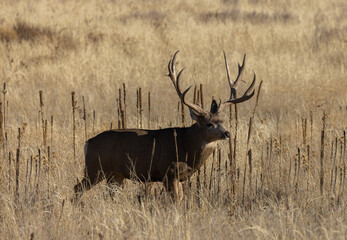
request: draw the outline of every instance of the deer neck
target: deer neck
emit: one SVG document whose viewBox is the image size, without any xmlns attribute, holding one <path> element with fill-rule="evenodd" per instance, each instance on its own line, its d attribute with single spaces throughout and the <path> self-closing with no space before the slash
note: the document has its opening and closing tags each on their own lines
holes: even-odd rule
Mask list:
<svg viewBox="0 0 347 240">
<path fill-rule="evenodd" d="M 187 164 L 195 170 L 197 170 L 205 163 L 209 156 L 210 156 L 217 145 L 216 141 L 212 142 L 208 142 L 204 140 L 200 130 L 199 129 L 197 124 L 196 123 L 187 129 L 184 143 L 186 151 L 188 154 Z"/>
</svg>

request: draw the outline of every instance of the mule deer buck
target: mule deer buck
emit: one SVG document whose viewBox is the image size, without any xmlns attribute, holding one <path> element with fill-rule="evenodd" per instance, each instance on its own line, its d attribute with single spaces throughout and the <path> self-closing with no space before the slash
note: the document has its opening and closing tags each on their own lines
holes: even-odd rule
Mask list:
<svg viewBox="0 0 347 240">
<path fill-rule="evenodd" d="M 190 102 L 186 100 L 186 95 L 190 88 L 182 92 L 180 79 L 183 68 L 177 75 L 175 69 L 175 61 L 178 51 L 177 51 L 169 62 L 168 66 L 169 76 L 181 101 L 189 108 L 191 118 L 196 121 L 192 126 L 183 128 L 169 128 L 158 130 L 126 129 L 124 130 L 112 130 L 103 132 L 87 141 L 84 148 L 85 152 L 85 177 L 74 187 L 76 200 L 80 198 L 83 190 L 87 190 L 105 178 L 108 184 L 116 183 L 121 185 L 124 179 L 130 179 L 134 174 L 140 181 L 147 182 L 160 181 L 164 183 L 166 190 L 170 192 L 176 200 L 181 200 L 183 196 L 182 187 L 180 182 L 184 180 L 200 168 L 211 154 L 216 146 L 218 140 L 229 138 L 230 134 L 222 125 L 223 122 L 220 116 L 221 111 L 231 104 L 241 103 L 250 99 L 254 94 L 255 74 L 252 82 L 241 98 L 236 98 L 236 88 L 240 81 L 245 65 L 245 56 L 244 56 L 242 65 L 239 65 L 237 79 L 233 82 L 230 78 L 228 64 L 224 53 L 224 56 L 227 73 L 227 77 L 230 89 L 230 97 L 228 101 L 218 103 L 213 99 L 209 112 L 204 110 L 198 105 Z"/>
</svg>

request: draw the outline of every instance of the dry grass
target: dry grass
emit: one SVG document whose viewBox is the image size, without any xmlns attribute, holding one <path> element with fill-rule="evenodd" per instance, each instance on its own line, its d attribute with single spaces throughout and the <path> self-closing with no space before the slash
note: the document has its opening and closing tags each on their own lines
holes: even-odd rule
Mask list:
<svg viewBox="0 0 347 240">
<path fill-rule="evenodd" d="M 347 235 L 346 190 L 346 138 L 343 133 L 347 128 L 347 5 L 344 0 L 329 1 L 266 1 L 258 0 L 240 1 L 234 0 L 212 1 L 94 1 L 1 1 L 0 6 L 0 78 L 6 85 L 6 94 L 1 93 L 2 109 L 0 185 L 0 239 L 225 239 L 231 237 L 245 239 L 345 239 Z M 230 200 L 229 149 L 227 142 L 220 142 L 221 155 L 209 160 L 206 166 L 206 175 L 202 173 L 200 191 L 196 189 L 196 174 L 192 179 L 192 187 L 187 189 L 185 200 L 176 205 L 164 194 L 160 193 L 161 186 L 157 183 L 150 196 L 145 195 L 144 185 L 128 180 L 123 188 L 114 187 L 115 199 L 111 200 L 102 183 L 82 197 L 83 206 L 73 206 L 69 201 L 76 178 L 81 178 L 83 171 L 83 146 L 85 139 L 85 122 L 88 136 L 118 125 L 117 103 L 118 91 L 124 82 L 127 89 L 126 106 L 127 128 L 137 127 L 139 123 L 136 105 L 138 87 L 142 88 L 143 127 L 148 126 L 147 93 L 151 93 L 151 128 L 181 126 L 180 115 L 177 111 L 178 98 L 169 80 L 165 77 L 168 60 L 177 49 L 181 50 L 177 65 L 186 68 L 183 79 L 185 85 L 204 83 L 205 106 L 212 96 L 225 99 L 228 95 L 222 50 L 226 51 L 233 76 L 237 75 L 237 64 L 247 52 L 247 67 L 244 79 L 250 81 L 254 70 L 258 78 L 264 80 L 259 103 L 253 120 L 251 140 L 249 146 L 252 150 L 252 178 L 248 177 L 247 141 L 248 123 L 255 103 L 254 99 L 237 107 L 239 119 L 236 165 L 237 169 L 235 197 Z M 76 161 L 74 161 L 71 91 L 76 92 Z M 324 136 L 324 155 L 321 162 L 322 112 L 327 114 Z M 235 124 L 232 120 L 231 131 L 234 135 Z M 18 179 L 18 190 L 16 193 L 16 168 Z M 230 217 L 230 203 L 235 207 Z M 86 117 L 82 101 L 82 95 L 85 101 Z M 39 94 L 40 89 L 42 93 L 41 110 Z M 21 128 L 19 147 L 18 128 Z M 20 149 L 17 163 L 16 149 Z M 229 113 L 225 113 L 226 126 Z"/>
</svg>

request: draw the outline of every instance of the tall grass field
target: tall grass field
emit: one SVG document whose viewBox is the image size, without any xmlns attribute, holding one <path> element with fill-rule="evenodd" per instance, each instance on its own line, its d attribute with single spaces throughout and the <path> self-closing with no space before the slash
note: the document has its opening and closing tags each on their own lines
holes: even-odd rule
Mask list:
<svg viewBox="0 0 347 240">
<path fill-rule="evenodd" d="M 214 0 L 162 1 L 156 0 L 140 1 L 100 0 L 76 1 L 30 0 L 16 1 L 4 0 L 0 4 L 0 239 L 347 239 L 346 129 L 347 123 L 347 2 L 343 0 L 325 1 Z M 246 53 L 246 67 L 238 93 L 242 94 L 256 74 L 255 96 L 249 101 L 232 106 L 222 113 L 224 125 L 231 134 L 230 140 L 221 141 L 205 164 L 184 183 L 184 199 L 176 203 L 163 189 L 162 183 L 144 183 L 134 180 L 126 180 L 123 186 L 107 186 L 104 181 L 83 194 L 78 204 L 70 201 L 74 194 L 73 187 L 84 175 L 84 142 L 104 130 L 126 128 L 160 129 L 170 127 L 190 126 L 192 122 L 187 107 L 183 108 L 169 78 L 167 64 L 178 49 L 177 69 L 185 68 L 182 77 L 182 88 L 193 86 L 187 96 L 190 102 L 194 99 L 208 111 L 212 98 L 225 101 L 230 95 L 223 55 L 225 50 L 232 79 L 236 78 L 239 64 Z M 115 193 L 113 199 L 108 191 Z"/>
</svg>

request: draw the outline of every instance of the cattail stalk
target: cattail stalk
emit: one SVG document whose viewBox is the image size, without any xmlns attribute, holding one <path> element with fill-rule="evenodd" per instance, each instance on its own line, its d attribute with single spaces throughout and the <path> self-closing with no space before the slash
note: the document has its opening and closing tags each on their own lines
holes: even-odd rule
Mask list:
<svg viewBox="0 0 347 240">
<path fill-rule="evenodd" d="M 29 172 L 28 185 L 29 188 L 28 191 L 29 193 L 31 189 L 31 182 L 32 174 L 33 160 L 32 156 L 30 156 L 30 168 Z"/>
<path fill-rule="evenodd" d="M 87 120 L 86 109 L 84 96 L 82 96 L 83 108 L 83 116 L 84 124 L 85 136 L 85 140 L 86 142 L 88 138 L 87 135 Z"/>
<path fill-rule="evenodd" d="M 123 95 L 124 111 L 123 115 L 124 129 L 128 128 L 127 127 L 127 117 L 126 119 L 127 114 L 127 110 L 126 97 L 126 87 L 124 82 L 123 84 Z"/>
<path fill-rule="evenodd" d="M 118 129 L 121 129 L 121 119 L 120 114 L 121 116 L 120 112 L 119 101 L 118 97 L 116 100 L 117 110 L 117 115 Z"/>
<path fill-rule="evenodd" d="M 324 185 L 324 148 L 325 136 L 326 120 L 327 116 L 325 112 L 323 114 L 322 120 L 323 124 L 321 132 L 321 145 L 320 162 L 320 185 L 321 203 L 321 207 L 323 207 L 323 203 Z"/>
<path fill-rule="evenodd" d="M 197 89 L 196 103 L 196 104 L 200 105 L 200 98 L 201 94 L 200 96 L 200 91 L 201 90 Z"/>
<path fill-rule="evenodd" d="M 22 135 L 21 128 L 18 128 L 18 137 L 17 135 L 18 143 L 18 147 L 16 148 L 21 148 L 21 139 Z"/>
<path fill-rule="evenodd" d="M 242 205 L 246 204 L 245 203 L 245 187 L 246 183 L 247 167 L 247 161 L 245 161 L 244 170 L 243 182 L 242 195 Z"/>
<path fill-rule="evenodd" d="M 234 146 L 233 153 L 233 167 L 235 167 L 233 171 L 237 172 L 236 171 L 236 167 L 237 163 L 236 164 L 237 156 L 237 145 L 238 129 L 238 113 L 237 104 L 234 104 L 234 110 L 235 122 L 235 126 L 234 143 L 233 148 Z M 236 182 L 235 184 L 234 192 L 236 195 Z M 237 98 L 236 94 L 235 93 L 235 98 Z"/>
<path fill-rule="evenodd" d="M 204 99 L 203 88 L 203 84 L 200 84 L 200 104 L 202 109 L 204 109 Z"/>
<path fill-rule="evenodd" d="M 20 148 L 17 148 L 16 155 L 16 167 L 15 184 L 16 184 L 15 187 L 15 202 L 18 202 L 19 198 L 19 169 L 20 161 L 19 163 L 20 159 Z"/>
<path fill-rule="evenodd" d="M 213 174 L 214 170 L 215 156 L 216 149 L 215 151 L 214 149 L 212 156 L 212 162 L 210 176 L 209 188 L 209 192 L 211 193 L 212 187 Z"/>
<path fill-rule="evenodd" d="M 48 199 L 50 196 L 50 170 L 51 166 L 50 151 L 50 146 L 48 146 L 47 149 L 47 155 L 48 159 L 47 164 L 47 178 L 48 180 L 47 179 L 48 188 L 47 186 L 48 192 Z"/>
<path fill-rule="evenodd" d="M 313 131 L 313 113 L 311 109 L 310 114 L 310 136 L 311 144 L 312 146 Z"/>
<path fill-rule="evenodd" d="M 152 128 L 151 127 L 151 96 L 149 91 L 148 93 L 148 129 Z"/>
<path fill-rule="evenodd" d="M 41 89 L 39 92 L 40 109 L 41 122 L 42 132 L 42 137 L 44 147 L 46 145 L 45 140 L 45 132 L 44 115 L 44 108 L 43 93 Z"/>
<path fill-rule="evenodd" d="M 246 183 L 247 167 L 247 158 L 249 158 L 249 143 L 251 135 L 252 130 L 252 126 L 253 116 L 249 119 L 248 133 L 247 140 L 247 148 L 246 146 L 247 153 L 246 158 L 245 165 L 243 173 L 243 178 L 242 195 L 242 204 L 246 203 L 245 202 L 245 193 Z"/>
<path fill-rule="evenodd" d="M 248 152 L 249 168 L 249 209 L 252 210 L 252 203 L 253 199 L 252 192 L 252 151 L 250 148 Z"/>
<path fill-rule="evenodd" d="M 177 120 L 177 125 L 180 124 L 180 118 L 179 120 L 180 110 L 181 102 L 179 102 L 181 101 L 177 102 L 177 115 L 176 122 Z"/>
<path fill-rule="evenodd" d="M 282 180 L 282 158 L 283 160 L 282 155 L 282 138 L 280 134 L 279 141 L 279 183 L 281 186 Z"/>
<path fill-rule="evenodd" d="M 3 96 L 3 130 L 6 134 L 6 95 L 7 91 L 6 87 L 6 83 L 4 83 L 3 86 L 3 92 L 2 90 Z"/>
<path fill-rule="evenodd" d="M 9 152 L 9 157 L 8 162 L 9 160 L 8 176 L 8 189 L 10 193 L 11 191 L 11 185 L 12 187 L 11 182 L 12 182 L 11 179 L 12 181 L 11 175 L 12 163 L 11 165 L 12 161 L 12 154 L 13 153 Z"/>
<path fill-rule="evenodd" d="M 196 187 L 197 201 L 199 208 L 200 206 L 200 199 L 201 183 L 200 179 L 201 177 L 201 172 L 199 168 L 198 170 L 196 183 Z"/>
<path fill-rule="evenodd" d="M 38 162 L 36 156 L 35 159 L 35 174 L 33 187 L 34 189 L 34 197 L 36 194 L 36 187 L 37 183 L 38 171 Z"/>
<path fill-rule="evenodd" d="M 230 201 L 231 199 L 230 208 L 230 216 L 232 216 L 234 211 L 235 192 L 235 182 L 236 166 L 235 162 L 233 158 L 233 153 L 232 138 L 230 135 L 229 140 L 229 153 L 228 155 L 230 167 Z M 232 127 L 232 105 L 230 105 L 229 108 L 229 129 L 233 128 Z"/>
<path fill-rule="evenodd" d="M 27 198 L 28 183 L 28 178 L 29 164 L 29 160 L 27 160 L 26 163 L 26 167 L 25 182 L 25 190 L 24 197 L 26 201 Z"/>
<path fill-rule="evenodd" d="M 346 179 L 346 132 L 344 129 L 343 136 L 343 151 L 342 157 L 343 165 L 343 169 L 342 168 L 341 171 L 341 176 L 342 174 L 342 170 L 343 170 L 343 177 L 341 177 L 340 186 L 339 190 L 340 188 L 338 199 L 338 203 L 339 203 L 341 198 L 343 197 Z"/>
<path fill-rule="evenodd" d="M 119 108 L 119 112 L 121 117 L 120 121 L 121 119 L 121 125 L 122 129 L 125 129 L 125 121 L 124 110 L 122 106 L 122 92 L 120 88 L 119 89 L 119 96 L 118 100 Z"/>
<path fill-rule="evenodd" d="M 335 192 L 332 190 L 333 186 L 333 182 L 334 170 L 336 175 L 337 168 L 336 161 L 337 155 L 336 157 L 337 151 L 337 136 L 335 139 L 335 151 L 334 150 L 334 141 L 332 141 L 331 147 L 330 162 L 332 162 L 332 164 L 330 172 L 330 191 Z M 335 176 L 335 180 L 336 182 L 336 178 Z M 334 151 L 335 152 L 335 156 L 334 153 Z M 334 187 L 335 189 L 335 186 Z"/>
<path fill-rule="evenodd" d="M 76 109 L 77 101 L 75 99 L 75 93 L 74 91 L 71 93 L 72 97 L 72 105 L 73 121 L 73 159 L 75 163 L 76 160 Z"/>
<path fill-rule="evenodd" d="M 310 174 L 310 167 L 311 163 L 310 158 L 310 145 L 307 145 L 307 191 L 309 190 L 310 176 L 311 172 Z"/>
<path fill-rule="evenodd" d="M 203 84 L 200 84 L 200 104 L 202 109 L 204 109 L 204 99 L 203 88 Z M 204 164 L 203 168 L 204 178 L 203 185 L 206 189 L 206 164 Z"/>
<path fill-rule="evenodd" d="M 228 156 L 229 160 L 230 176 L 230 187 L 231 187 L 230 191 L 231 196 L 230 194 L 231 199 L 233 199 L 234 190 L 235 186 L 235 168 L 237 167 L 233 165 L 235 165 L 233 159 L 233 152 L 232 139 L 233 138 L 229 137 L 229 152 Z"/>
<path fill-rule="evenodd" d="M 51 117 L 51 145 L 53 148 L 53 136 L 54 122 L 54 118 L 52 114 Z"/>
<path fill-rule="evenodd" d="M 287 187 L 287 192 L 291 192 L 290 188 L 291 186 L 291 179 L 292 165 L 292 161 L 290 157 L 289 159 L 289 168 L 288 172 Z M 295 175 L 294 176 L 295 178 Z"/>
<path fill-rule="evenodd" d="M 41 151 L 42 150 L 38 149 L 38 168 L 37 175 L 36 190 L 36 196 L 39 192 L 40 182 L 41 166 Z"/>
<path fill-rule="evenodd" d="M 3 124 L 3 120 L 2 107 L 2 103 L 0 100 L 0 145 L 4 146 L 3 147 L 3 152 L 5 152 L 5 147 L 4 149 L 5 145 L 4 137 Z"/>
<path fill-rule="evenodd" d="M 250 118 L 249 122 L 249 126 L 247 139 L 246 158 L 250 156 L 251 152 L 249 148 L 250 141 L 252 130 L 252 126 L 256 110 L 259 100 L 261 87 L 263 81 L 261 81 L 259 85 L 257 93 L 256 102 L 253 110 L 252 115 Z M 246 175 L 247 165 L 247 161 L 245 161 L 244 173 L 243 188 L 243 196 L 242 201 L 244 205 L 245 197 L 245 189 Z M 249 161 L 251 161 L 250 159 Z"/>
<path fill-rule="evenodd" d="M 47 137 L 48 133 L 47 135 L 48 127 L 47 119 L 45 119 L 44 122 L 44 126 L 43 130 L 44 128 L 43 137 L 43 143 L 46 148 L 47 145 L 47 141 L 48 135 Z"/>
<path fill-rule="evenodd" d="M 307 134 L 307 118 L 303 118 L 302 121 L 302 130 L 303 144 L 302 144 L 305 148 L 306 144 Z"/>
<path fill-rule="evenodd" d="M 142 130 L 142 111 L 143 113 L 142 104 L 142 90 L 143 89 L 139 88 L 139 109 L 140 123 L 140 127 Z"/>
<path fill-rule="evenodd" d="M 298 149 L 298 153 L 299 152 L 295 157 L 294 162 L 294 172 L 293 183 L 295 192 L 297 192 L 297 181 L 296 183 L 297 175 L 298 161 L 299 153 L 300 153 Z"/>
<path fill-rule="evenodd" d="M 194 104 L 198 103 L 197 102 L 197 87 L 198 86 L 194 85 L 193 101 Z"/>
<path fill-rule="evenodd" d="M 300 184 L 298 184 L 300 177 L 301 160 L 301 151 L 299 147 L 298 150 L 298 166 L 297 175 L 295 187 L 296 193 L 298 192 L 298 185 Z"/>
<path fill-rule="evenodd" d="M 176 166 L 177 172 L 177 178 L 179 179 L 180 174 L 179 169 L 179 155 L 177 141 L 177 133 L 175 129 L 174 132 L 173 131 L 175 146 L 176 158 L 177 168 Z M 175 195 L 175 190 L 174 193 Z M 179 196 L 178 197 L 179 199 Z"/>
<path fill-rule="evenodd" d="M 15 189 L 15 201 L 18 202 L 19 198 L 19 165 L 20 157 L 21 139 L 21 128 L 18 128 L 18 145 L 16 153 L 16 167 L 15 184 L 16 182 Z"/>
<path fill-rule="evenodd" d="M 340 199 L 343 194 L 341 191 L 342 191 L 343 187 L 342 188 L 344 181 L 345 164 L 344 159 L 344 148 L 343 150 L 345 143 L 345 133 L 344 131 L 344 135 L 341 142 L 340 143 L 340 157 L 338 167 L 340 171 L 339 180 L 340 184 L 339 185 L 339 189 L 337 194 L 334 195 L 337 195 L 337 204 L 341 203 L 340 202 Z M 337 175 L 337 172 L 336 173 Z"/>
<path fill-rule="evenodd" d="M 268 169 L 270 182 L 273 186 L 274 185 L 273 176 L 273 174 L 270 168 L 270 167 L 272 163 L 273 143 L 273 138 L 271 134 L 270 136 L 269 151 L 268 166 L 269 166 Z"/>
<path fill-rule="evenodd" d="M 136 105 L 136 116 L 137 124 L 137 128 L 139 128 L 139 91 L 140 90 L 136 89 L 136 100 L 137 98 Z"/>
<path fill-rule="evenodd" d="M 96 117 L 96 113 L 94 109 L 93 111 L 93 130 L 92 128 L 93 132 L 93 135 L 95 135 L 95 131 Z"/>
</svg>

